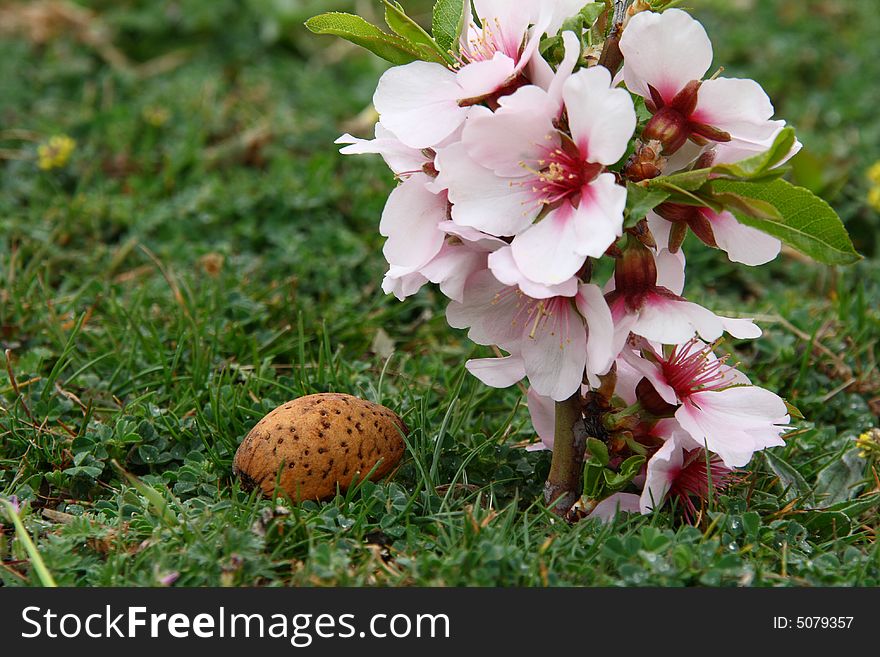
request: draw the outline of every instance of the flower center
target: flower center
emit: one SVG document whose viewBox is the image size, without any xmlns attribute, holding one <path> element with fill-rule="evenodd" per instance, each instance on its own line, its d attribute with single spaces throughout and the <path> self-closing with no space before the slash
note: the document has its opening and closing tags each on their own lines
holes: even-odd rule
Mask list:
<svg viewBox="0 0 880 657">
<path fill-rule="evenodd" d="M 506 299 L 512 294 L 516 295 L 515 308 L 511 322 L 513 326 L 522 327 L 524 334 L 530 339 L 536 339 L 540 333 L 548 331 L 551 337 L 559 337 L 561 349 L 570 341 L 570 328 L 569 323 L 571 314 L 569 310 L 572 299 L 567 297 L 554 297 L 546 299 L 537 299 L 530 297 L 517 288 L 511 287 L 497 294 L 492 304 L 500 303 Z"/>
<path fill-rule="evenodd" d="M 697 392 L 722 389 L 730 386 L 734 382 L 730 369 L 725 363 L 728 357 L 714 358 L 712 352 L 714 344 L 699 347 L 696 338 L 683 345 L 674 347 L 668 359 L 660 361 L 660 366 L 667 384 L 674 389 L 679 399 L 683 401 L 691 395 Z"/>
<path fill-rule="evenodd" d="M 505 33 L 498 18 L 493 19 L 482 19 L 482 27 L 478 27 L 475 23 L 471 21 L 468 42 L 464 44 L 457 58 L 460 66 L 475 62 L 491 60 L 497 52 L 501 52 L 511 58 L 514 62 L 518 63 L 522 48 L 522 34 L 519 39 Z"/>
<path fill-rule="evenodd" d="M 676 472 L 669 472 L 673 478 L 670 488 L 670 496 L 678 497 L 684 509 L 685 514 L 691 522 L 695 518 L 697 510 L 691 497 L 701 500 L 708 499 L 710 481 L 712 488 L 716 491 L 723 491 L 734 482 L 735 478 L 733 471 L 725 466 L 718 455 L 711 454 L 707 464 L 706 451 L 700 448 L 686 453 L 681 468 Z"/>
<path fill-rule="evenodd" d="M 522 166 L 534 175 L 522 184 L 530 185 L 535 201 L 544 205 L 552 205 L 564 200 L 574 201 L 582 192 L 583 188 L 595 179 L 602 172 L 602 165 L 585 162 L 575 148 L 573 153 L 564 147 L 547 148 L 544 157 L 537 161 L 537 166 L 531 167 L 523 162 Z"/>
</svg>

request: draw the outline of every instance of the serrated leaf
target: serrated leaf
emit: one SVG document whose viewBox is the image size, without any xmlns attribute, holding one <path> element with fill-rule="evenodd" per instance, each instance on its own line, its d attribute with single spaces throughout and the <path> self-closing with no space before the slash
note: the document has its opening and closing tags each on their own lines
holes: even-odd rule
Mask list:
<svg viewBox="0 0 880 657">
<path fill-rule="evenodd" d="M 464 23 L 468 15 L 466 8 L 471 0 L 437 0 L 433 8 L 432 23 L 432 33 L 434 39 L 441 49 L 457 53 L 459 49 L 459 41 L 465 27 Z"/>
<path fill-rule="evenodd" d="M 407 15 L 398 3 L 387 0 L 382 0 L 385 7 L 385 20 L 389 27 L 399 36 L 407 42 L 411 48 L 419 53 L 424 60 L 443 64 L 452 63 L 451 57 L 441 49 L 431 36 L 417 23 Z"/>
<path fill-rule="evenodd" d="M 766 151 L 760 154 L 735 163 L 722 164 L 712 167 L 712 173 L 725 175 L 737 178 L 751 179 L 770 170 L 784 160 L 791 151 L 796 141 L 794 128 L 788 127 L 780 131 L 771 147 Z"/>
<path fill-rule="evenodd" d="M 714 194 L 732 194 L 769 203 L 779 212 L 780 219 L 761 218 L 749 216 L 735 208 L 729 208 L 740 222 L 769 234 L 819 262 L 832 265 L 853 263 L 862 258 L 855 250 L 843 223 L 835 212 L 827 203 L 804 188 L 797 187 L 783 180 L 776 180 L 770 183 L 723 180 L 713 180 L 710 184 Z"/>
<path fill-rule="evenodd" d="M 647 213 L 668 199 L 670 195 L 668 191 L 661 189 L 653 189 L 642 185 L 631 183 L 627 183 L 627 199 L 626 208 L 629 217 L 633 219 L 633 224 L 646 217 Z"/>
<path fill-rule="evenodd" d="M 318 15 L 306 21 L 305 26 L 314 33 L 334 35 L 343 38 L 372 52 L 378 56 L 396 65 L 406 64 L 421 59 L 420 54 L 413 49 L 406 41 L 397 35 L 389 34 L 362 18 L 351 14 L 334 12 Z"/>
</svg>

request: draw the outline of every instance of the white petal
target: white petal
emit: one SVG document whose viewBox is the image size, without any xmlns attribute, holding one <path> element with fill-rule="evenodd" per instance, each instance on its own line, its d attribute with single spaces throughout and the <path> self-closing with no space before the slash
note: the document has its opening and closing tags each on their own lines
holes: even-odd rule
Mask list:
<svg viewBox="0 0 880 657">
<path fill-rule="evenodd" d="M 702 79 L 712 62 L 712 46 L 703 26 L 687 13 L 677 9 L 669 9 L 660 14 L 646 11 L 636 14 L 629 22 L 621 37 L 620 48 L 624 56 L 624 78 L 629 91 L 650 99 L 649 84 L 658 90 L 667 103 L 690 81 Z"/>
<path fill-rule="evenodd" d="M 426 189 L 425 183 L 428 178 L 421 173 L 407 179 L 392 191 L 385 206 L 380 223 L 380 233 L 388 238 L 383 249 L 386 258 L 390 264 L 402 267 L 417 268 L 427 263 L 439 252 L 444 240 L 444 233 L 438 229 L 438 224 L 446 218 L 447 202 L 444 195 L 436 195 Z"/>
<path fill-rule="evenodd" d="M 454 328 L 469 328 L 468 336 L 475 343 L 485 345 L 497 345 L 511 352 L 517 347 L 523 331 L 523 325 L 516 321 L 520 311 L 520 299 L 511 289 L 498 282 L 489 270 L 483 270 L 471 275 L 466 282 L 463 294 L 463 302 L 459 303 L 454 301 L 448 305 L 446 312 L 447 322 Z"/>
<path fill-rule="evenodd" d="M 527 404 L 533 426 L 536 432 L 541 439 L 544 448 L 552 450 L 554 442 L 555 432 L 555 402 L 549 397 L 539 395 L 534 390 L 530 388 L 527 394 Z"/>
<path fill-rule="evenodd" d="M 514 60 L 504 53 L 499 51 L 490 59 L 473 62 L 461 68 L 458 72 L 456 81 L 460 88 L 459 99 L 473 102 L 477 100 L 493 94 L 507 84 L 516 75 L 516 64 Z"/>
<path fill-rule="evenodd" d="M 609 371 L 617 355 L 614 351 L 614 327 L 610 310 L 599 287 L 592 284 L 582 284 L 575 300 L 578 310 L 585 319 L 587 326 L 587 369 L 594 374 L 604 374 Z"/>
<path fill-rule="evenodd" d="M 751 320 L 746 318 L 730 318 L 722 316 L 718 316 L 722 323 L 725 331 L 735 338 L 742 339 L 756 339 L 762 335 L 762 329 Z"/>
<path fill-rule="evenodd" d="M 609 173 L 603 173 L 582 189 L 581 198 L 573 221 L 576 238 L 570 246 L 578 255 L 599 258 L 603 256 L 605 252 L 623 233 L 624 210 L 626 203 L 626 188 L 616 184 L 614 176 Z"/>
<path fill-rule="evenodd" d="M 466 362 L 466 367 L 469 372 L 486 385 L 497 388 L 505 388 L 515 384 L 525 377 L 525 372 L 523 359 L 517 356 L 508 356 L 503 358 L 472 359 Z"/>
<path fill-rule="evenodd" d="M 527 296 L 537 299 L 545 299 L 559 296 L 574 297 L 578 291 L 578 279 L 573 277 L 558 285 L 544 285 L 530 280 L 520 271 L 513 257 L 511 247 L 506 246 L 489 255 L 488 266 L 498 280 L 506 285 L 518 287 Z"/>
<path fill-rule="evenodd" d="M 640 510 L 640 499 L 638 495 L 627 493 L 615 493 L 599 503 L 586 518 L 596 518 L 605 523 L 612 522 L 618 513 L 638 513 Z"/>
<path fill-rule="evenodd" d="M 682 295 L 685 282 L 685 259 L 682 250 L 672 253 L 663 247 L 663 243 L 658 243 L 660 249 L 655 258 L 657 273 L 657 286 L 664 287 L 676 295 Z"/>
<path fill-rule="evenodd" d="M 582 69 L 568 78 L 564 85 L 563 96 L 567 109 L 572 136 L 585 161 L 609 165 L 616 163 L 625 153 L 635 128 L 637 119 L 630 94 L 622 89 L 611 89 L 611 74 L 603 65 L 586 69 Z"/>
<path fill-rule="evenodd" d="M 492 252 L 508 245 L 506 241 L 489 235 L 471 227 L 459 225 L 452 221 L 448 220 L 439 224 L 439 228 L 445 233 L 459 237 L 462 241 L 467 242 L 471 248 L 487 252 Z"/>
<path fill-rule="evenodd" d="M 565 204 L 549 213 L 539 222 L 516 236 L 511 244 L 513 256 L 520 271 L 531 280 L 548 285 L 555 285 L 563 283 L 575 275 L 584 263 L 586 256 L 577 254 L 574 249 L 578 242 L 575 210 L 566 202 Z"/>
<path fill-rule="evenodd" d="M 397 174 L 417 172 L 421 170 L 427 159 L 421 150 L 412 148 L 404 144 L 378 122 L 375 127 L 376 138 L 372 140 L 359 139 L 345 133 L 334 142 L 338 144 L 346 144 L 339 151 L 343 154 L 380 154 L 392 171 Z"/>
<path fill-rule="evenodd" d="M 499 108 L 493 113 L 485 108 L 478 108 L 466 124 L 461 137 L 469 156 L 477 163 L 492 170 L 500 176 L 517 178 L 532 175 L 523 167 L 524 163 L 532 166 L 543 157 L 547 148 L 555 148 L 559 143 L 552 123 L 557 113 L 557 107 L 545 90 L 533 85 L 519 88 L 514 94 L 499 99 Z"/>
<path fill-rule="evenodd" d="M 738 127 L 748 124 L 766 126 L 774 112 L 773 105 L 763 89 L 755 80 L 731 78 L 719 78 L 703 82 L 698 93 L 697 107 L 691 117 L 693 121 L 716 127 L 734 134 Z M 776 131 L 774 127 L 767 135 Z"/>
<path fill-rule="evenodd" d="M 564 308 L 560 308 L 532 333 L 526 334 L 521 344 L 521 351 L 530 385 L 539 394 L 550 397 L 556 401 L 563 401 L 579 390 L 584 376 L 586 360 L 586 335 L 582 319 L 568 303 Z"/>
<path fill-rule="evenodd" d="M 761 265 L 771 261 L 781 252 L 781 242 L 777 239 L 749 226 L 739 223 L 731 213 L 724 212 L 717 215 L 713 213 L 710 217 L 713 233 L 719 247 L 726 252 L 731 261 L 753 266 Z"/>
<path fill-rule="evenodd" d="M 631 331 L 649 340 L 671 345 L 684 343 L 691 339 L 697 331 L 704 340 L 712 341 L 721 336 L 723 329 L 721 322 L 712 312 L 688 301 L 678 301 L 652 294 L 638 313 L 638 318 Z"/>
<path fill-rule="evenodd" d="M 462 244 L 457 245 L 444 245 L 439 254 L 426 265 L 420 269 L 420 273 L 434 283 L 439 285 L 441 292 L 454 301 L 463 301 L 464 289 L 467 279 L 474 273 L 487 268 L 486 252 L 472 249 Z"/>
<path fill-rule="evenodd" d="M 418 292 L 428 281 L 423 275 L 418 272 L 398 273 L 394 271 L 401 268 L 392 267 L 383 279 L 382 288 L 386 294 L 392 294 L 402 301 L 408 297 Z"/>
<path fill-rule="evenodd" d="M 381 77 L 374 96 L 374 105 L 381 117 L 382 124 L 408 146 L 419 149 L 436 146 L 456 130 L 466 120 L 468 108 L 459 107 L 458 101 L 461 96 L 461 90 L 456 81 L 456 74 L 441 64 L 417 61 L 406 65 L 390 68 Z"/>
<path fill-rule="evenodd" d="M 436 158 L 436 165 L 440 172 L 437 180 L 448 189 L 449 199 L 452 203 L 452 219 L 457 224 L 497 236 L 515 235 L 529 227 L 537 214 L 539 207 L 532 200 L 532 194 L 529 188 L 520 184 L 515 180 L 500 177 L 475 162 L 467 155 L 463 144 L 459 143 L 440 150 Z"/>
</svg>

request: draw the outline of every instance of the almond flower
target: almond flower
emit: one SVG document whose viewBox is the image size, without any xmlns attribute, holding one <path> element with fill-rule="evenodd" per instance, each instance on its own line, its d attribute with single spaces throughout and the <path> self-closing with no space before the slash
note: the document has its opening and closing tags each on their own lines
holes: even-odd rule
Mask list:
<svg viewBox="0 0 880 657">
<path fill-rule="evenodd" d="M 613 362 L 611 347 L 612 327 L 610 314 L 598 287 L 590 284 L 579 284 L 573 296 L 558 296 L 547 298 L 534 298 L 524 294 L 520 288 L 501 283 L 487 270 L 472 275 L 466 283 L 462 303 L 452 302 L 447 309 L 447 320 L 453 328 L 469 328 L 468 335 L 472 341 L 484 345 L 496 345 L 511 354 L 507 357 L 469 360 L 467 366 L 468 370 L 487 385 L 494 387 L 507 387 L 527 376 L 535 393 L 559 401 L 566 399 L 579 390 L 585 374 L 605 374 Z"/>
<path fill-rule="evenodd" d="M 683 345 L 673 347 L 668 355 L 660 355 L 649 345 L 641 344 L 642 357 L 626 349 L 621 356 L 651 384 L 639 391 L 639 400 L 651 412 L 674 410 L 674 418 L 692 440 L 691 447 L 703 447 L 717 454 L 728 468 L 746 466 L 755 451 L 785 444 L 781 436 L 788 428 L 790 420 L 785 403 L 780 397 L 768 390 L 752 385 L 746 376 L 714 355 L 711 346 L 695 339 Z"/>
<path fill-rule="evenodd" d="M 718 161 L 729 162 L 736 161 L 767 150 L 785 125 L 784 121 L 771 121 L 774 111 L 771 101 L 758 83 L 752 80 L 720 77 L 702 81 L 713 59 L 712 45 L 702 25 L 685 12 L 677 9 L 668 9 L 662 13 L 640 12 L 631 19 L 621 37 L 620 49 L 624 56 L 623 78 L 629 91 L 643 97 L 653 116 L 646 126 L 642 138 L 658 140 L 663 143 L 665 154 L 674 154 L 689 140 L 701 145 L 715 142 Z"/>
<path fill-rule="evenodd" d="M 561 108 L 553 94 L 535 85 L 526 86 L 499 101 L 499 109 L 475 108 L 463 131 L 462 143 L 438 153 L 439 180 L 449 189 L 453 221 L 499 236 L 514 236 L 511 253 L 519 269 L 531 280 L 548 286 L 563 283 L 577 273 L 588 257 L 600 257 L 622 233 L 626 188 L 616 184 L 614 175 L 604 169 L 622 158 L 637 122 L 630 96 L 620 89 L 611 89 L 611 75 L 603 66 L 579 71 L 567 77 L 561 87 L 570 136 L 556 128 Z"/>
<path fill-rule="evenodd" d="M 525 83 L 522 73 L 537 50 L 540 40 L 551 20 L 556 2 L 528 0 L 474 0 L 480 25 L 471 20 L 461 39 L 458 69 L 451 69 L 439 63 L 419 61 L 389 69 L 380 80 L 373 100 L 383 124 L 408 146 L 421 148 L 434 147 L 455 132 L 465 121 L 473 106 L 483 103 L 491 103 Z M 536 21 L 535 27 L 530 31 L 528 26 Z"/>
</svg>

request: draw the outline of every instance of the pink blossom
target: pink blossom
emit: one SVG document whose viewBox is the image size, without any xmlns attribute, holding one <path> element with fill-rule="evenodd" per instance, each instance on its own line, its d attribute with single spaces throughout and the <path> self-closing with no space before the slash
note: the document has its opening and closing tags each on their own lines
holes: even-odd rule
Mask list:
<svg viewBox="0 0 880 657">
<path fill-rule="evenodd" d="M 438 63 L 419 61 L 389 69 L 380 80 L 373 100 L 383 124 L 404 143 L 414 148 L 434 147 L 444 141 L 464 123 L 474 105 L 491 103 L 525 83 L 522 73 L 537 49 L 540 39 L 552 17 L 549 12 L 541 12 L 539 18 L 534 16 L 535 4 L 524 0 L 475 0 L 474 4 L 480 21 L 480 27 L 472 20 L 462 38 L 459 55 L 460 66 L 456 71 Z M 539 21 L 530 32 L 528 27 L 532 21 Z"/>
<path fill-rule="evenodd" d="M 547 91 L 531 84 L 500 100 L 496 112 L 476 107 L 463 132 L 462 143 L 438 152 L 439 183 L 448 188 L 454 222 L 500 236 L 514 236 L 511 253 L 518 268 L 529 280 L 546 285 L 562 284 L 576 274 L 588 257 L 600 257 L 621 233 L 627 192 L 604 167 L 618 161 L 627 148 L 636 120 L 631 100 L 624 91 L 610 88 L 610 74 L 602 66 L 577 72 L 567 78 L 561 88 L 572 138 L 561 134 L 554 124 L 560 108 Z"/>
<path fill-rule="evenodd" d="M 702 25 L 686 13 L 677 9 L 669 9 L 662 13 L 644 12 L 634 15 L 624 31 L 619 45 L 624 57 L 623 77 L 628 89 L 644 98 L 648 108 L 654 115 L 646 127 L 642 138 L 661 140 L 668 155 L 676 152 L 689 139 L 699 144 L 716 142 L 718 155 L 729 155 L 737 159 L 766 150 L 785 123 L 771 120 L 774 112 L 772 104 L 760 85 L 751 80 L 719 77 L 703 81 L 713 59 L 712 45 Z"/>
<path fill-rule="evenodd" d="M 723 491 L 733 480 L 731 469 L 724 466 L 718 455 L 711 455 L 707 458 L 705 450 L 695 444 L 692 438 L 678 426 L 674 420 L 664 420 L 669 426 L 670 434 L 664 443 L 652 456 L 647 465 L 646 477 L 639 504 L 641 513 L 646 514 L 660 508 L 667 494 L 678 499 L 688 517 L 693 519 L 697 513 L 693 498 L 704 500 L 708 499 L 710 485 L 714 491 Z"/>
<path fill-rule="evenodd" d="M 507 387 L 527 376 L 536 393 L 558 401 L 566 399 L 579 389 L 585 373 L 592 375 L 607 373 L 613 361 L 611 346 L 612 327 L 610 314 L 598 286 L 580 283 L 575 295 L 536 299 L 528 296 L 518 288 L 502 284 L 487 270 L 471 275 L 466 284 L 462 303 L 452 302 L 447 309 L 447 319 L 454 328 L 469 328 L 469 337 L 478 344 L 498 346 L 509 353 L 508 357 L 471 360 L 467 365 L 468 369 L 483 382 L 493 387 Z"/>
<path fill-rule="evenodd" d="M 673 347 L 667 356 L 660 355 L 649 346 L 642 346 L 647 358 L 639 357 L 628 351 L 623 351 L 623 358 L 644 376 L 662 401 L 675 408 L 674 416 L 681 428 L 689 434 L 696 446 L 703 447 L 719 455 L 725 466 L 732 468 L 747 465 L 754 452 L 768 447 L 785 445 L 781 435 L 787 430 L 790 419 L 784 401 L 768 390 L 751 385 L 747 377 L 714 355 L 711 347 L 695 339 L 683 345 Z"/>
</svg>

